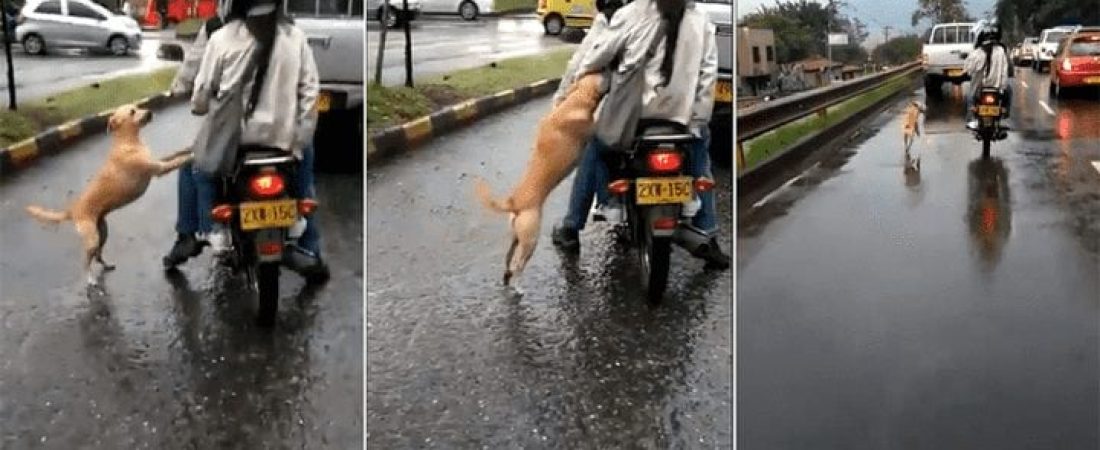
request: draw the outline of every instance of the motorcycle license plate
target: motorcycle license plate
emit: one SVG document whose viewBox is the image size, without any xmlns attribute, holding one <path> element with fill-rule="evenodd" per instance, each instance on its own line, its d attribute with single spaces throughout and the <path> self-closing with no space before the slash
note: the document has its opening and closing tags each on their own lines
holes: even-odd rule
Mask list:
<svg viewBox="0 0 1100 450">
<path fill-rule="evenodd" d="M 978 115 L 982 117 L 998 117 L 1000 114 L 1000 107 L 995 105 L 978 105 Z"/>
<path fill-rule="evenodd" d="M 321 91 L 318 96 L 316 103 L 317 111 L 320 113 L 327 112 L 331 107 L 331 94 L 325 91 Z"/>
<path fill-rule="evenodd" d="M 1083 81 L 1087 84 L 1100 84 L 1100 76 L 1095 76 L 1091 77 L 1086 77 Z"/>
<path fill-rule="evenodd" d="M 243 231 L 272 228 L 289 228 L 297 221 L 297 202 L 291 198 L 287 200 L 250 202 L 241 203 L 239 207 L 241 227 Z"/>
<path fill-rule="evenodd" d="M 637 178 L 636 183 L 636 203 L 640 205 L 669 204 L 679 204 L 691 200 L 692 194 L 692 177 L 669 177 L 667 178 Z"/>
<path fill-rule="evenodd" d="M 952 77 L 957 77 L 962 76 L 964 72 L 963 69 L 951 69 L 947 70 L 947 76 Z"/>
<path fill-rule="evenodd" d="M 732 103 L 732 86 L 731 82 L 723 80 L 718 80 L 715 86 L 715 101 L 723 103 Z"/>
</svg>

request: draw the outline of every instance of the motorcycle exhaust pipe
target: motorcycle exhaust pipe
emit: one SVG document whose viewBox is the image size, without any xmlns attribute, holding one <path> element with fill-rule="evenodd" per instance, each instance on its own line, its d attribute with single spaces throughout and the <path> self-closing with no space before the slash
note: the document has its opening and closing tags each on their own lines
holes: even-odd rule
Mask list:
<svg viewBox="0 0 1100 450">
<path fill-rule="evenodd" d="M 673 235 L 673 241 L 691 253 L 695 253 L 701 250 L 705 250 L 705 246 L 709 245 L 710 241 L 710 236 L 689 226 L 679 226 L 675 231 Z"/>
</svg>

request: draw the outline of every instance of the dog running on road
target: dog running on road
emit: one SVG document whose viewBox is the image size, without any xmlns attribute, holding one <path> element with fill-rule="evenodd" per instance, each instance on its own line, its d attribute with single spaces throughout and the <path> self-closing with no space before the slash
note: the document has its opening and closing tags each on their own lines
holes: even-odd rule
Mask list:
<svg viewBox="0 0 1100 450">
<path fill-rule="evenodd" d="M 920 135 L 920 117 L 925 111 L 925 107 L 917 101 L 911 101 L 905 110 L 903 124 L 902 122 L 903 141 L 906 155 L 908 160 L 909 151 L 914 142 L 916 137 Z M 915 161 L 919 166 L 919 157 Z"/>
<path fill-rule="evenodd" d="M 139 132 L 152 118 L 152 112 L 133 105 L 119 107 L 108 119 L 108 129 L 114 137 L 106 162 L 79 197 L 65 210 L 51 210 L 35 205 L 26 206 L 26 211 L 34 218 L 44 223 L 55 224 L 71 220 L 82 239 L 84 254 L 83 267 L 89 285 L 98 285 L 97 276 L 91 271 L 93 261 L 99 263 L 103 271 L 112 271 L 115 267 L 103 261 L 102 252 L 108 236 L 108 227 L 105 218 L 111 212 L 129 204 L 144 194 L 152 178 L 162 176 L 180 167 L 191 159 L 191 149 L 180 151 L 159 160 L 154 158 L 150 151 L 140 140 Z"/>
<path fill-rule="evenodd" d="M 519 277 L 536 248 L 541 224 L 541 215 L 543 204 L 551 192 L 572 170 L 592 131 L 594 120 L 593 115 L 602 95 L 600 91 L 601 78 L 600 74 L 588 74 L 576 81 L 570 88 L 565 97 L 538 125 L 534 148 L 524 174 L 510 196 L 502 200 L 492 200 L 490 189 L 484 180 L 479 178 L 476 183 L 476 193 L 486 207 L 496 211 L 509 213 L 512 241 L 505 260 L 506 266 L 502 281 L 507 286 L 512 279 Z"/>
</svg>

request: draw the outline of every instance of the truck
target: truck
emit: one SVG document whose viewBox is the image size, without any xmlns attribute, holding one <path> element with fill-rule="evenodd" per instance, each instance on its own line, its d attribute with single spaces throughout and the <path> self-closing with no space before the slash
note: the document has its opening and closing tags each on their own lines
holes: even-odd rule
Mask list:
<svg viewBox="0 0 1100 450">
<path fill-rule="evenodd" d="M 354 170 L 362 167 L 364 152 L 363 144 L 364 130 L 364 46 L 365 36 L 363 0 L 334 0 L 314 1 L 292 0 L 284 4 L 288 15 L 293 17 L 295 23 L 306 35 L 318 67 L 320 82 L 320 91 L 317 103 L 319 118 L 314 140 L 317 148 L 317 166 L 328 169 L 346 168 Z"/>
<path fill-rule="evenodd" d="M 944 82 L 950 82 L 956 85 L 960 85 L 969 80 L 969 76 L 965 73 L 964 64 L 969 54 L 973 50 L 977 29 L 977 23 L 966 22 L 937 24 L 931 29 L 921 48 L 922 62 L 925 70 L 924 81 L 926 92 L 931 95 L 939 93 Z"/>
</svg>

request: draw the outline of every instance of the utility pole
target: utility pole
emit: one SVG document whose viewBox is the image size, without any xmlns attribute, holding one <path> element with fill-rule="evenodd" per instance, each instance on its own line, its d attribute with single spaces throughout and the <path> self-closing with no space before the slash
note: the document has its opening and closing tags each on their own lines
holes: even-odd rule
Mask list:
<svg viewBox="0 0 1100 450">
<path fill-rule="evenodd" d="M 16 91 L 13 62 L 11 50 L 11 41 L 15 36 L 9 36 L 8 23 L 8 2 L 12 0 L 0 0 L 3 2 L 0 6 L 0 27 L 3 27 L 3 35 L 6 61 L 7 65 L 7 74 L 9 97 L 9 109 L 13 111 L 17 109 L 16 98 Z"/>
<path fill-rule="evenodd" d="M 387 20 L 389 12 L 389 0 L 382 0 L 382 6 L 381 19 L 382 27 L 376 65 L 375 68 L 375 84 L 381 84 L 381 78 L 383 61 L 383 57 L 388 26 Z"/>
<path fill-rule="evenodd" d="M 826 34 L 827 54 L 828 64 L 827 62 L 826 72 L 828 79 L 828 84 L 831 84 L 833 79 L 832 76 L 833 65 L 832 50 L 832 46 L 830 38 L 831 30 L 831 23 L 833 16 L 833 10 L 834 0 L 828 0 L 826 23 Z"/>
<path fill-rule="evenodd" d="M 883 27 L 884 37 L 884 44 L 889 41 L 889 37 L 890 31 L 894 28 L 890 26 L 885 26 Z"/>
<path fill-rule="evenodd" d="M 411 38 L 411 26 L 409 20 L 404 20 L 403 23 L 405 42 L 405 62 L 406 74 L 405 87 L 413 87 L 412 47 Z M 408 0 L 402 0 L 403 11 L 408 12 Z"/>
</svg>

